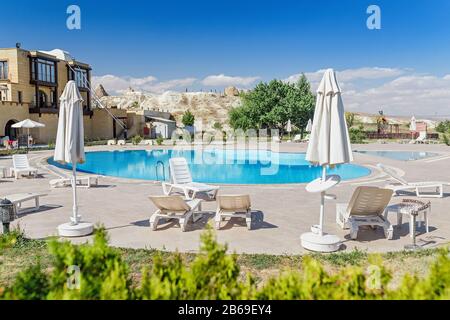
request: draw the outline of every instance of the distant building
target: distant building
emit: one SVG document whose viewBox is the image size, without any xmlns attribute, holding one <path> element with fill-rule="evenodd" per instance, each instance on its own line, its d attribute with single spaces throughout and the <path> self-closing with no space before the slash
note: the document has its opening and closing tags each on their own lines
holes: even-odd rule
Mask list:
<svg viewBox="0 0 450 320">
<path fill-rule="evenodd" d="M 36 142 L 45 143 L 55 142 L 58 119 L 59 99 L 68 80 L 74 80 L 77 84 L 83 98 L 84 123 L 86 139 L 107 139 L 118 136 L 122 133 L 112 118 L 105 110 L 92 108 L 90 87 L 91 75 L 91 68 L 89 64 L 72 59 L 69 53 L 59 49 L 49 51 L 25 50 L 18 47 L 12 48 L 0 49 L 0 137 L 8 136 L 13 139 L 17 137 L 18 131 L 10 126 L 15 123 L 28 118 L 46 124 L 45 128 L 32 130 L 32 134 Z M 117 116 L 127 122 L 127 114 L 125 110 L 115 109 L 109 110 Z"/>
</svg>

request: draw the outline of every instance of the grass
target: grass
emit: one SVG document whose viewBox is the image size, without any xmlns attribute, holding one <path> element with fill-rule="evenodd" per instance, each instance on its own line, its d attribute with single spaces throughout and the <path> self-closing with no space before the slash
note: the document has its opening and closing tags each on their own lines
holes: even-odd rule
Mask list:
<svg viewBox="0 0 450 320">
<path fill-rule="evenodd" d="M 21 233 L 9 237 L 0 235 L 0 286 L 7 286 L 11 284 L 18 272 L 34 264 L 39 260 L 44 269 L 50 270 L 52 258 L 47 249 L 47 241 L 27 239 Z M 255 276 L 256 280 L 261 283 L 287 269 L 300 270 L 304 256 L 300 255 L 241 254 L 236 256 L 243 275 L 248 272 Z M 416 252 L 394 252 L 381 254 L 386 267 L 394 271 L 394 276 L 399 279 L 406 273 L 415 273 L 419 276 L 425 276 L 429 265 L 437 255 L 438 249 L 429 249 Z M 323 263 L 326 270 L 332 272 L 338 272 L 342 268 L 348 266 L 358 266 L 363 268 L 369 266 L 369 253 L 359 250 L 348 252 L 343 252 L 328 254 L 322 254 L 312 253 L 308 255 Z M 124 261 L 129 265 L 134 283 L 140 280 L 140 273 L 143 267 L 152 267 L 153 259 L 158 253 L 165 260 L 171 258 L 175 253 L 150 249 L 140 249 L 118 248 Z M 187 264 L 197 256 L 193 253 L 181 253 L 183 259 Z"/>
</svg>

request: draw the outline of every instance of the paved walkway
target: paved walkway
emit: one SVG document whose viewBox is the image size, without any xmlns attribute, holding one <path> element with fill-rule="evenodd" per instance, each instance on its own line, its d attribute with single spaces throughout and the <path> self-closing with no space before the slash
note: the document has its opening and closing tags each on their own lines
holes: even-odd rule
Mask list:
<svg viewBox="0 0 450 320">
<path fill-rule="evenodd" d="M 105 177 L 98 188 L 79 189 L 80 212 L 85 220 L 103 224 L 108 230 L 112 245 L 121 247 L 150 248 L 194 252 L 198 249 L 199 237 L 206 224 L 212 219 L 215 208 L 215 202 L 204 203 L 203 208 L 207 213 L 202 220 L 188 227 L 187 232 L 182 233 L 178 225 L 170 223 L 160 226 L 157 231 L 150 231 L 148 219 L 155 209 L 147 196 L 162 194 L 161 186 L 152 182 Z M 228 243 L 231 250 L 241 253 L 297 254 L 305 252 L 300 243 L 299 237 L 303 232 L 308 232 L 311 225 L 318 224 L 319 195 L 307 194 L 304 183 L 293 185 L 222 186 L 220 192 L 224 194 L 248 193 L 251 197 L 256 220 L 255 229 L 251 231 L 247 230 L 243 221 L 235 220 L 223 225 L 223 229 L 217 232 L 219 241 Z M 348 201 L 357 185 L 383 186 L 387 180 L 374 166 L 379 162 L 400 169 L 405 173 L 405 178 L 412 181 L 431 180 L 450 180 L 450 147 L 439 145 L 368 144 L 352 146 L 354 150 L 386 150 L 431 151 L 439 153 L 443 156 L 431 159 L 414 161 L 398 161 L 355 153 L 355 163 L 364 165 L 373 170 L 369 177 L 342 183 L 332 191 L 337 195 L 337 201 L 327 201 L 325 216 L 325 231 L 336 234 L 343 239 L 344 251 L 357 248 L 374 252 L 382 252 L 400 250 L 411 241 L 408 232 L 408 219 L 404 219 L 402 227 L 395 229 L 393 241 L 386 240 L 381 230 L 363 230 L 356 241 L 350 240 L 348 231 L 339 229 L 335 222 L 335 203 Z M 40 166 L 41 177 L 36 179 L 26 178 L 15 181 L 11 179 L 0 179 L 0 196 L 22 192 L 41 192 L 49 194 L 40 202 L 43 206 L 39 212 L 22 215 L 16 222 L 31 238 L 44 238 L 56 234 L 56 226 L 67 221 L 71 213 L 72 201 L 70 188 L 50 189 L 49 180 L 55 177 L 44 160 L 52 154 L 48 150 L 30 154 L 33 163 Z M 432 213 L 430 217 L 431 233 L 418 235 L 419 243 L 430 249 L 448 242 L 450 237 L 450 189 L 448 187 L 446 197 L 442 199 L 432 199 Z M 303 144 L 283 143 L 279 146 L 281 151 L 304 152 L 307 146 Z M 0 158 L 0 166 L 11 166 L 11 158 Z M 106 150 L 112 147 L 95 147 L 88 150 Z M 76 242 L 84 242 L 91 237 L 72 239 Z M 392 202 L 399 202 L 403 197 L 395 197 Z M 396 222 L 394 215 L 389 220 Z M 126 149 L 134 149 L 127 145 Z M 158 148 L 147 146 L 142 148 Z"/>
</svg>

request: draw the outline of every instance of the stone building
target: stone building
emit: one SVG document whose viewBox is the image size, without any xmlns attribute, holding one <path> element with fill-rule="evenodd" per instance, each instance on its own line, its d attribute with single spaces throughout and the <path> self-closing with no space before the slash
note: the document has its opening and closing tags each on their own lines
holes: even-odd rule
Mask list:
<svg viewBox="0 0 450 320">
<path fill-rule="evenodd" d="M 90 88 L 91 70 L 89 64 L 74 60 L 67 52 L 57 49 L 51 51 L 25 50 L 18 45 L 14 48 L 0 49 L 0 138 L 7 136 L 13 139 L 17 137 L 18 131 L 10 126 L 27 118 L 45 124 L 45 128 L 33 129 L 31 133 L 37 143 L 47 143 L 55 141 L 58 121 L 59 99 L 67 82 L 73 79 L 77 84 L 84 100 L 83 105 L 85 138 L 90 140 L 99 139 L 108 139 L 120 136 L 123 130 L 110 115 L 110 112 L 127 124 L 128 116 L 126 110 L 112 108 L 107 110 L 93 107 Z M 128 132 L 133 129 L 129 127 Z"/>
</svg>

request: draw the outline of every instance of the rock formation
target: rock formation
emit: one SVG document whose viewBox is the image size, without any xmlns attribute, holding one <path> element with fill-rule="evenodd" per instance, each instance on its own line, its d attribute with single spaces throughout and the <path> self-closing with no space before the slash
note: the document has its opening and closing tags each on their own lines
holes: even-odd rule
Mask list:
<svg viewBox="0 0 450 320">
<path fill-rule="evenodd" d="M 95 90 L 95 93 L 98 98 L 103 98 L 101 97 L 109 96 L 109 95 L 101 84 L 99 84 Z"/>
</svg>

